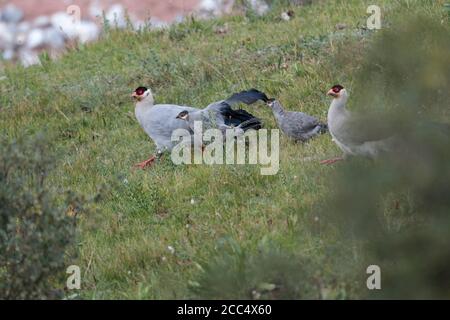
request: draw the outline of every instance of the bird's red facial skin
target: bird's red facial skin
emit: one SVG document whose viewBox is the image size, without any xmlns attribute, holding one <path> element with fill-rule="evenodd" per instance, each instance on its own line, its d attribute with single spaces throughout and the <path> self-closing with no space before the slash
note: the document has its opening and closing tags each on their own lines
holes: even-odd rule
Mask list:
<svg viewBox="0 0 450 320">
<path fill-rule="evenodd" d="M 145 90 L 140 88 L 136 90 L 135 93 L 139 96 L 143 95 L 145 91 Z"/>
<path fill-rule="evenodd" d="M 332 89 L 330 89 L 327 93 L 327 95 L 329 95 L 335 98 L 337 98 L 339 95 L 339 93 L 337 93 Z"/>
<path fill-rule="evenodd" d="M 134 90 L 134 91 L 131 96 L 135 99 L 139 101 L 143 100 L 146 97 L 145 94 L 148 90 L 146 87 L 141 86 Z"/>
<path fill-rule="evenodd" d="M 327 93 L 327 95 L 329 95 L 335 98 L 339 97 L 340 95 L 340 91 L 344 88 L 340 85 L 336 85 L 332 87 Z"/>
<path fill-rule="evenodd" d="M 136 89 L 132 94 L 131 96 L 136 100 L 140 101 L 144 98 L 143 96 L 145 92 L 145 90 L 141 89 Z"/>
</svg>

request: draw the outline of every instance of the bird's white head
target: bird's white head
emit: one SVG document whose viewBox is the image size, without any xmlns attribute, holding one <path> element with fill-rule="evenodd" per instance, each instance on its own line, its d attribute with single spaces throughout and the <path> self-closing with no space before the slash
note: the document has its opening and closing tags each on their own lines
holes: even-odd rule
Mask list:
<svg viewBox="0 0 450 320">
<path fill-rule="evenodd" d="M 334 85 L 327 93 L 327 95 L 329 95 L 333 97 L 334 99 L 344 101 L 344 102 L 347 100 L 348 96 L 346 89 L 341 85 L 337 84 L 338 85 Z"/>
<path fill-rule="evenodd" d="M 143 101 L 148 102 L 152 105 L 154 101 L 153 96 L 151 90 L 145 87 L 137 87 L 139 88 L 135 89 L 131 96 L 137 101 L 139 102 Z"/>
</svg>

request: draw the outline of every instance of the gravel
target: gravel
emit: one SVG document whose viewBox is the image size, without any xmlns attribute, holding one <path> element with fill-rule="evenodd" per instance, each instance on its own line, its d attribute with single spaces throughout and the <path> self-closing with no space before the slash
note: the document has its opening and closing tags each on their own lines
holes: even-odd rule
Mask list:
<svg viewBox="0 0 450 320">
<path fill-rule="evenodd" d="M 9 4 L 0 8 L 0 58 L 7 61 L 17 62 L 27 67 L 39 63 L 39 53 L 46 49 L 52 57 L 62 51 L 68 41 L 77 41 L 84 43 L 97 40 L 100 35 L 103 21 L 103 11 L 111 27 L 124 28 L 128 26 L 127 11 L 129 15 L 129 22 L 137 30 L 145 26 L 157 29 L 166 27 L 173 23 L 181 22 L 187 14 L 194 12 L 199 18 L 209 18 L 231 13 L 235 0 L 173 0 L 169 1 L 157 0 L 143 0 L 139 1 L 119 0 L 114 4 L 107 7 L 103 5 L 105 0 L 78 0 L 76 4 L 85 5 L 77 10 L 81 15 L 80 19 L 76 19 L 76 7 L 71 6 L 72 0 L 60 1 L 11 0 Z M 254 12 L 260 15 L 265 14 L 270 8 L 264 0 L 250 0 L 249 2 Z M 149 12 L 157 12 L 162 17 L 150 16 Z M 145 9 L 148 18 L 142 19 Z M 50 10 L 52 3 L 55 7 L 55 11 Z M 60 10 L 65 7 L 68 12 Z M 136 8 L 137 3 L 141 6 Z"/>
</svg>

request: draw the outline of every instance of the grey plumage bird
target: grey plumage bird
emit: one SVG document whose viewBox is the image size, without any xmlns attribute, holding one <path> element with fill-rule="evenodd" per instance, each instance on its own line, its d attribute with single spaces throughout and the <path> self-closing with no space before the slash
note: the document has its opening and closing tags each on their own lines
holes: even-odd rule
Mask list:
<svg viewBox="0 0 450 320">
<path fill-rule="evenodd" d="M 305 142 L 310 139 L 319 134 L 327 132 L 327 125 L 321 122 L 316 118 L 302 112 L 286 111 L 282 106 L 279 101 L 272 99 L 268 101 L 268 106 L 271 108 L 278 126 L 285 135 L 294 140 L 300 142 Z"/>
<path fill-rule="evenodd" d="M 205 116 L 209 115 L 211 122 L 219 125 L 236 126 L 251 119 L 256 119 L 254 116 L 244 110 L 234 110 L 230 107 L 240 102 L 250 104 L 260 100 L 267 101 L 265 94 L 255 89 L 234 94 L 228 99 L 212 103 L 204 109 L 199 109 L 187 106 L 183 106 L 170 104 L 160 104 L 154 105 L 154 99 L 151 90 L 145 87 L 139 87 L 133 92 L 132 97 L 136 100 L 135 115 L 140 125 L 156 145 L 157 155 L 159 156 L 165 151 L 172 151 L 174 144 L 171 139 L 173 131 L 177 129 L 183 129 L 191 131 L 189 123 L 177 117 L 182 111 L 195 112 L 200 112 Z M 150 165 L 156 160 L 157 156 L 153 155 L 150 158 L 136 165 L 142 169 Z"/>
<path fill-rule="evenodd" d="M 362 115 L 357 115 L 350 112 L 346 109 L 346 103 L 348 99 L 348 94 L 345 88 L 340 85 L 335 85 L 326 93 L 334 98 L 328 112 L 328 122 L 329 130 L 333 140 L 343 152 L 343 156 L 327 160 L 320 162 L 323 164 L 330 164 L 347 158 L 350 156 L 360 156 L 375 159 L 381 154 L 391 151 L 401 146 L 400 137 L 396 128 L 388 121 L 383 121 L 380 119 L 372 118 Z"/>
</svg>

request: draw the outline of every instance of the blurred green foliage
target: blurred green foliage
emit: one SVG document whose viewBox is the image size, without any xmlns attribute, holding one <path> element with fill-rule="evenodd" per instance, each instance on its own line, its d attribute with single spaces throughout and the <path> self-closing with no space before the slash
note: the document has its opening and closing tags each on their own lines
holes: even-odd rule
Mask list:
<svg viewBox="0 0 450 320">
<path fill-rule="evenodd" d="M 449 25 L 421 17 L 404 17 L 389 28 L 379 33 L 374 40 L 358 73 L 357 81 L 352 89 L 356 94 L 350 100 L 356 112 L 375 111 L 389 116 L 384 118 L 393 126 L 401 127 L 402 148 L 386 157 L 373 163 L 358 159 L 342 164 L 333 174 L 330 187 L 332 196 L 324 213 L 340 231 L 347 244 L 351 246 L 362 244 L 364 268 L 371 264 L 380 265 L 382 275 L 382 290 L 366 291 L 366 296 L 377 298 L 450 298 L 450 126 L 445 119 L 449 119 L 450 101 L 450 32 Z M 364 276 L 365 270 L 358 270 L 354 273 Z M 371 127 L 370 119 L 365 126 Z"/>
<path fill-rule="evenodd" d="M 65 201 L 60 201 L 58 193 L 47 184 L 47 177 L 54 164 L 54 158 L 50 153 L 48 141 L 41 136 L 31 139 L 20 139 L 12 142 L 0 141 L 0 299 L 52 299 L 62 297 L 65 281 L 62 277 L 66 266 L 65 261 L 65 256 L 75 239 L 75 214 L 78 210 L 75 197 L 68 195 Z"/>
<path fill-rule="evenodd" d="M 206 262 L 200 267 L 202 271 L 198 281 L 191 283 L 192 289 L 198 297 L 205 299 L 302 299 L 349 298 L 347 294 L 350 290 L 346 288 L 343 280 L 345 273 L 338 276 L 336 272 L 330 272 L 322 267 L 331 261 L 325 258 L 311 259 L 305 255 L 289 253 L 272 243 L 262 240 L 256 251 L 250 251 L 240 246 L 238 242 L 230 238 L 223 238 L 218 241 L 217 252 L 214 258 Z"/>
</svg>

